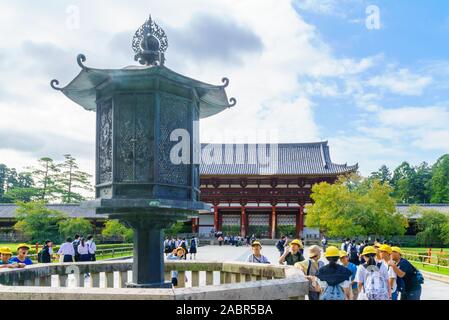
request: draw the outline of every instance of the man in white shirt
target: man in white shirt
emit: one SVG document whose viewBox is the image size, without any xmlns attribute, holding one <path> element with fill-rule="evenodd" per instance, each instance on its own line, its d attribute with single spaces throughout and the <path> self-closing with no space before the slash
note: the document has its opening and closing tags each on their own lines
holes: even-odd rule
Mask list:
<svg viewBox="0 0 449 320">
<path fill-rule="evenodd" d="M 87 239 L 87 243 L 88 251 L 90 257 L 90 261 L 96 261 L 95 253 L 96 251 L 96 245 L 94 241 L 93 240 L 93 236 L 91 235 L 89 235 Z"/>
<path fill-rule="evenodd" d="M 388 269 L 388 273 L 389 285 L 391 289 L 391 294 L 392 300 L 397 300 L 398 298 L 397 285 L 396 279 L 397 281 L 397 275 L 393 269 L 393 268 L 389 266 L 389 262 L 391 259 L 392 248 L 388 245 L 386 244 L 382 244 L 379 248 L 380 255 L 382 259 L 382 263 L 385 264 L 386 268 Z"/>
</svg>

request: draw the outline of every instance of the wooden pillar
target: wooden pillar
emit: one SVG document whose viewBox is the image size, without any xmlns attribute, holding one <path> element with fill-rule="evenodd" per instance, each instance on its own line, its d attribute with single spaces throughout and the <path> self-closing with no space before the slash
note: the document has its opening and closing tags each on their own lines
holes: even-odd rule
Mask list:
<svg viewBox="0 0 449 320">
<path fill-rule="evenodd" d="M 192 229 L 192 233 L 197 233 L 199 230 L 199 218 L 191 218 Z"/>
<path fill-rule="evenodd" d="M 214 205 L 214 228 L 215 232 L 219 231 L 219 221 L 218 210 L 218 206 Z"/>
<path fill-rule="evenodd" d="M 243 205 L 241 208 L 241 236 L 246 237 L 247 233 L 247 222 L 246 209 Z"/>
<path fill-rule="evenodd" d="M 277 222 L 276 213 L 276 207 L 274 206 L 272 206 L 271 219 L 271 239 L 275 239 L 276 233 Z"/>
<path fill-rule="evenodd" d="M 304 205 L 300 205 L 297 215 L 296 222 L 296 236 L 299 238 L 301 235 L 303 231 L 304 225 L 303 218 L 304 220 Z"/>
</svg>

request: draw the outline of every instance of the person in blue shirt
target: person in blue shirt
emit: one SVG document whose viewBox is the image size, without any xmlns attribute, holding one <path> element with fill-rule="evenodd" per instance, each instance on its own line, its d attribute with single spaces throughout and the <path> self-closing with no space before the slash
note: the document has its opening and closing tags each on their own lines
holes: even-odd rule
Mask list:
<svg viewBox="0 0 449 320">
<path fill-rule="evenodd" d="M 252 254 L 251 254 L 247 257 L 246 262 L 255 263 L 257 263 L 270 264 L 269 260 L 264 256 L 261 253 L 261 251 L 262 247 L 260 242 L 258 241 L 253 241 L 251 245 L 252 247 Z"/>
<path fill-rule="evenodd" d="M 27 257 L 28 252 L 30 248 L 28 245 L 24 244 L 19 244 L 17 251 L 17 256 L 14 257 L 9 260 L 9 263 L 17 263 L 19 267 L 23 267 L 27 265 L 32 265 L 33 263 L 30 258 Z"/>
<path fill-rule="evenodd" d="M 347 252 L 345 251 L 340 251 L 340 261 L 342 265 L 349 269 L 351 272 L 351 276 L 350 278 L 352 286 L 352 294 L 351 296 L 352 300 L 357 300 L 358 294 L 358 285 L 356 281 L 355 282 L 355 278 L 357 271 L 357 266 L 353 263 L 349 261 L 349 257 Z"/>
</svg>

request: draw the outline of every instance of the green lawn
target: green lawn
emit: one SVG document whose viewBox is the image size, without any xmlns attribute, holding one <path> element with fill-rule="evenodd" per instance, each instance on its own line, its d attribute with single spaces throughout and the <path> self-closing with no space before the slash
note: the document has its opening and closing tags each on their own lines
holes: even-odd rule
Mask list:
<svg viewBox="0 0 449 320">
<path fill-rule="evenodd" d="M 439 268 L 432 266 L 424 265 L 418 262 L 411 262 L 416 268 L 420 270 L 425 271 L 436 273 L 449 276 L 449 268 Z"/>
</svg>

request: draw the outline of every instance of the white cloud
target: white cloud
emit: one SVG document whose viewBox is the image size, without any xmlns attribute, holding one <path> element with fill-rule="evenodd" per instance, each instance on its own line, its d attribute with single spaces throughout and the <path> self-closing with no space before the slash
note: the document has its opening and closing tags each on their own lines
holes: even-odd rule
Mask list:
<svg viewBox="0 0 449 320">
<path fill-rule="evenodd" d="M 447 154 L 449 151 L 449 129 L 446 127 L 445 129 L 429 131 L 424 131 L 422 135 L 413 142 L 413 145 L 417 148 L 428 150 L 444 150 Z"/>
<path fill-rule="evenodd" d="M 400 69 L 396 71 L 388 71 L 386 74 L 372 77 L 371 79 L 367 81 L 367 85 L 387 90 L 393 93 L 405 95 L 416 96 L 421 95 L 426 88 L 432 83 L 432 77 L 428 76 L 415 74 L 411 73 L 408 69 Z"/>
<path fill-rule="evenodd" d="M 264 50 L 257 54 L 240 54 L 239 65 L 223 61 L 190 58 L 175 50 L 168 33 L 167 66 L 179 72 L 206 82 L 218 84 L 223 76 L 229 77 L 231 82 L 227 92 L 238 99 L 238 104 L 233 108 L 201 122 L 202 139 L 207 140 L 211 132 L 235 131 L 243 129 L 252 132 L 258 129 L 278 130 L 280 141 L 296 142 L 318 140 L 320 133 L 313 116 L 313 104 L 306 93 L 302 92 L 299 78 L 303 76 L 315 78 L 315 84 L 309 85 L 325 95 L 335 95 L 338 89 L 333 85 L 328 86 L 318 78 L 354 75 L 371 67 L 374 60 L 368 58 L 359 60 L 335 58 L 331 50 L 318 36 L 315 27 L 303 21 L 292 8 L 290 2 L 270 0 L 261 2 L 239 1 L 213 2 L 202 0 L 187 2 L 179 0 L 167 2 L 139 0 L 130 5 L 122 2 L 101 0 L 93 2 L 85 0 L 71 1 L 67 0 L 45 6 L 17 1 L 9 3 L 7 10 L 9 17 L 1 16 L 0 23 L 10 25 L 13 31 L 2 36 L 3 55 L 7 62 L 1 64 L 2 71 L 1 88 L 13 98 L 4 100 L 0 97 L 0 124 L 3 130 L 13 129 L 22 137 L 29 135 L 38 136 L 44 145 L 39 149 L 33 148 L 29 152 L 3 149 L 0 161 L 12 166 L 34 162 L 36 158 L 51 150 L 56 154 L 47 154 L 55 158 L 64 153 L 81 148 L 85 144 L 86 152 L 73 151 L 90 172 L 93 167 L 93 155 L 90 149 L 94 140 L 94 124 L 95 114 L 85 111 L 58 92 L 53 91 L 48 84 L 50 79 L 58 78 L 63 86 L 79 72 L 75 59 L 77 52 L 84 52 L 87 56 L 87 66 L 102 68 L 119 68 L 133 63 L 133 55 L 130 47 L 128 57 L 111 50 L 110 42 L 117 33 L 130 32 L 138 28 L 150 12 L 162 28 L 185 30 L 197 13 L 219 17 L 225 15 L 260 38 Z M 67 7 L 74 4 L 80 10 L 80 29 L 67 30 Z M 66 141 L 67 150 L 56 150 L 50 147 L 63 145 Z M 19 21 L 32 21 L 34 25 L 18 23 Z M 273 17 L 283 17 L 272 24 Z"/>
<path fill-rule="evenodd" d="M 449 123 L 449 112 L 447 108 L 434 106 L 430 106 L 428 107 L 404 107 L 392 109 L 384 109 L 378 114 L 378 118 L 381 124 L 382 125 L 389 126 L 398 129 L 411 129 L 415 130 L 419 128 L 426 129 L 447 127 Z"/>
</svg>

